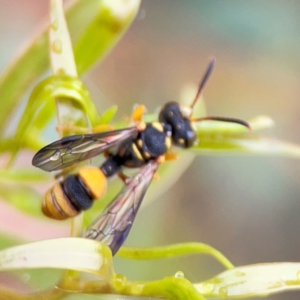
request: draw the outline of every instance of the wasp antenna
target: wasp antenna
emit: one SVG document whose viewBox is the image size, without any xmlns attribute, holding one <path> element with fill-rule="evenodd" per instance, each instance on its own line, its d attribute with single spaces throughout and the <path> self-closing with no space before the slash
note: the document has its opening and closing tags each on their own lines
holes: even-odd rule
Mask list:
<svg viewBox="0 0 300 300">
<path fill-rule="evenodd" d="M 234 118 L 220 117 L 213 116 L 210 116 L 206 117 L 198 118 L 194 118 L 190 121 L 194 122 L 209 121 L 215 121 L 226 122 L 239 124 L 246 127 L 250 130 L 251 130 L 251 127 L 249 123 L 243 120 Z"/>
<path fill-rule="evenodd" d="M 201 81 L 196 95 L 190 107 L 192 111 L 194 106 L 195 105 L 200 97 L 201 94 L 204 88 L 204 87 L 208 80 L 214 68 L 216 60 L 215 57 L 211 57 L 210 60 L 210 62 L 206 71 Z"/>
</svg>

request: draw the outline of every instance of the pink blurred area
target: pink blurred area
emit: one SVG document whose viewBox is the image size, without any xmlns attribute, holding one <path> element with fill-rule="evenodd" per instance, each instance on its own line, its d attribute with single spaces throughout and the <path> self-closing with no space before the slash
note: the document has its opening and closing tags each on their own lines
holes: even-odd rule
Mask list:
<svg viewBox="0 0 300 300">
<path fill-rule="evenodd" d="M 100 112 L 113 104 L 119 104 L 118 117 L 128 116 L 134 103 L 144 103 L 150 113 L 169 100 L 177 100 L 183 86 L 187 83 L 198 83 L 206 67 L 210 55 L 217 56 L 216 68 L 207 86 L 204 94 L 209 114 L 247 119 L 262 114 L 270 116 L 276 122 L 276 127 L 261 134 L 300 144 L 299 126 L 300 108 L 300 42 L 299 38 L 300 24 L 299 20 L 300 2 L 272 0 L 224 1 L 213 1 L 143 0 L 138 17 L 124 37 L 103 62 L 82 78 L 90 90 Z M 277 261 L 300 261 L 300 238 L 298 232 L 300 223 L 299 180 L 300 163 L 297 159 L 280 157 L 222 156 L 199 156 L 177 184 L 159 199 L 139 213 L 126 245 L 150 246 L 190 241 L 205 242 L 219 249 L 238 265 Z M 14 54 L 47 13 L 47 1 L 31 0 L 0 0 L 0 39 L 2 43 L 0 50 L 0 69 L 3 70 Z M 136 263 L 117 260 L 119 271 L 124 274 L 129 272 L 132 279 L 149 279 L 157 278 L 157 269 L 164 269 L 167 276 L 188 265 L 186 276 L 190 279 L 200 281 L 223 270 L 215 261 L 192 257 L 177 260 L 173 262 Z M 67 227 L 44 220 L 34 220 L 21 214 L 6 204 L 0 207 L 0 231 L 30 239 L 67 235 Z M 299 294 L 278 295 L 271 299 L 299 299 Z M 140 268 L 146 271 L 140 277 Z M 27 159 L 24 164 L 31 165 Z"/>
<path fill-rule="evenodd" d="M 10 1 L 0 0 L 0 38 L 2 46 L 0 49 L 0 70 L 3 71 L 18 52 L 21 47 L 26 41 L 26 37 L 30 36 L 35 31 L 38 24 L 47 17 L 47 13 L 48 5 L 47 1 L 33 1 L 29 0 L 21 1 Z M 51 238 L 68 235 L 69 230 L 67 224 L 57 223 L 49 221 L 44 218 L 35 219 L 22 213 L 3 201 L 0 204 L 0 228 L 1 232 L 10 237 L 25 240 L 39 240 L 45 238 Z M 28 153 L 19 157 L 17 164 L 20 167 L 28 167 L 30 164 L 32 153 Z M 0 158 L 1 167 L 7 160 L 6 155 Z M 0 197 L 1 199 L 1 190 Z"/>
<path fill-rule="evenodd" d="M 7 204 L 1 202 L 0 206 L 1 232 L 3 232 L 8 236 L 15 238 L 21 239 L 27 241 L 32 241 L 53 238 L 68 236 L 69 232 L 68 225 L 64 223 L 50 222 L 44 219 L 35 219 L 13 208 Z"/>
<path fill-rule="evenodd" d="M 19 1 L 14 0 L 12 1 L 0 0 L 0 15 L 1 19 L 0 34 L 0 39 L 2 42 L 2 46 L 0 50 L 1 55 L 0 64 L 0 70 L 4 70 L 8 63 L 13 59 L 13 55 L 15 55 L 22 44 L 26 41 L 26 37 L 32 34 L 36 27 L 46 16 L 48 5 L 48 1 L 33 1 L 29 0 Z"/>
<path fill-rule="evenodd" d="M 69 222 L 56 222 L 43 217 L 42 213 L 37 218 L 23 213 L 1 199 L 1 193 L 0 196 L 0 232 L 12 238 L 20 239 L 24 241 L 31 241 L 52 238 L 67 236 L 69 235 Z M 32 157 L 32 153 L 24 152 L 16 159 L 15 165 L 19 168 L 31 168 L 30 164 Z M 27 184 L 41 194 L 41 201 L 43 193 L 54 183 L 50 181 L 51 182 L 40 182 L 36 184 L 33 184 L 29 182 Z M 0 166 L 3 168 L 8 157 L 4 156 L 0 158 Z M 1 240 L 0 242 L 0 248 L 1 246 Z M 29 202 L 31 199 L 28 199 Z"/>
</svg>

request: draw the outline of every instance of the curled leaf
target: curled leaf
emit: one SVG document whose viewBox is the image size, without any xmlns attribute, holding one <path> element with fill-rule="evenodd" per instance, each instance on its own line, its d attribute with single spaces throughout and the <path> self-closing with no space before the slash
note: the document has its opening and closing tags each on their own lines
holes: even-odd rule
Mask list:
<svg viewBox="0 0 300 300">
<path fill-rule="evenodd" d="M 112 257 L 110 249 L 105 245 L 96 241 L 82 238 L 59 238 L 61 239 L 46 240 L 13 247 L 0 251 L 0 271 L 23 269 L 46 268 L 66 269 L 86 272 L 94 274 L 99 276 L 106 280 L 110 280 L 114 272 L 112 262 Z"/>
<path fill-rule="evenodd" d="M 198 292 L 208 297 L 216 299 L 222 299 L 226 298 L 230 299 L 235 298 L 241 298 L 257 296 L 264 296 L 282 291 L 295 290 L 295 289 L 300 290 L 300 263 L 271 263 L 269 264 L 261 264 L 238 267 L 224 272 L 207 281 L 194 285 Z"/>
<path fill-rule="evenodd" d="M 51 76 L 38 84 L 31 93 L 28 103 L 19 123 L 16 133 L 15 138 L 21 144 L 27 133 L 35 126 L 40 128 L 41 126 L 40 121 L 45 125 L 45 121 L 39 113 L 44 113 L 43 107 L 46 106 L 48 112 L 51 111 L 52 115 L 47 113 L 47 118 L 52 117 L 55 111 L 55 103 L 54 99 L 60 97 L 73 101 L 73 105 L 80 107 L 88 116 L 92 124 L 95 125 L 98 118 L 98 114 L 93 102 L 87 89 L 79 78 L 66 75 L 57 75 L 55 76 Z"/>
</svg>

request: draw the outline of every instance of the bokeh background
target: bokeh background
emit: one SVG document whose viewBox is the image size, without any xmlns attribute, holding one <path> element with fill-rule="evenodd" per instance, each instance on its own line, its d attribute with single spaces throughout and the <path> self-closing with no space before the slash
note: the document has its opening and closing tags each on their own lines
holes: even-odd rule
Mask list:
<svg viewBox="0 0 300 300">
<path fill-rule="evenodd" d="M 300 144 L 299 126 L 300 122 L 300 23 L 299 19 L 300 1 L 254 0 L 243 1 L 223 0 L 208 1 L 192 0 L 185 1 L 173 0 L 143 0 L 139 14 L 126 35 L 102 63 L 83 77 L 99 109 L 104 109 L 115 103 L 119 105 L 119 118 L 129 114 L 134 103 L 144 103 L 150 113 L 167 101 L 178 99 L 183 86 L 187 83 L 198 83 L 207 65 L 209 55 L 217 57 L 217 66 L 205 90 L 205 98 L 209 114 L 236 117 L 246 119 L 263 114 L 272 117 L 276 124 L 273 129 L 264 131 L 264 135 Z M 155 201 L 140 211 L 126 244 L 132 246 L 150 246 L 193 241 L 208 243 L 227 255 L 237 266 L 265 262 L 300 261 L 300 187 L 300 161 L 296 159 L 270 156 L 205 156 L 197 157 L 192 165 L 175 185 Z M 0 0 L 0 71 L 3 71 L 20 46 L 47 14 L 48 1 L 32 0 Z M 154 279 L 173 274 L 181 269 L 191 281 L 202 281 L 222 271 L 222 267 L 211 258 L 202 255 L 154 262 L 133 262 L 116 259 L 116 270 L 132 279 Z M 0 231 L 10 234 L 35 239 L 65 235 L 67 230 L 51 222 L 30 222 L 5 204 L 0 212 Z M 273 295 L 267 299 L 299 299 L 300 292 Z M 14 220 L 22 220 L 24 226 Z"/>
</svg>

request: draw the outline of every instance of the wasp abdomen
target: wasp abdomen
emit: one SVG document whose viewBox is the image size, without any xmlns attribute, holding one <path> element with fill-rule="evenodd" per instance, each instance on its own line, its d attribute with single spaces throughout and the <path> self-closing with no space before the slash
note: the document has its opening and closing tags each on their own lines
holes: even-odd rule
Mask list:
<svg viewBox="0 0 300 300">
<path fill-rule="evenodd" d="M 89 209 L 92 205 L 94 200 L 100 198 L 105 194 L 107 185 L 107 179 L 104 173 L 99 168 L 91 167 L 86 167 L 81 169 L 77 175 L 70 175 L 62 182 L 57 182 L 46 194 L 43 203 L 42 209 L 44 214 L 49 217 L 60 220 L 75 216 L 83 210 Z"/>
<path fill-rule="evenodd" d="M 59 220 L 63 220 L 68 218 L 69 217 L 73 217 L 77 215 L 79 213 L 77 209 L 73 206 L 71 202 L 65 194 L 63 190 L 62 186 L 60 182 L 56 182 L 52 188 L 47 191 L 43 200 L 42 206 L 42 210 L 45 215 L 51 218 Z"/>
<path fill-rule="evenodd" d="M 107 186 L 107 176 L 100 168 L 88 166 L 81 169 L 78 173 L 79 180 L 81 180 L 81 183 L 91 195 L 92 199 L 98 199 L 102 197 L 106 192 Z"/>
<path fill-rule="evenodd" d="M 85 210 L 91 207 L 93 198 L 92 198 L 90 193 L 89 192 L 82 184 L 77 175 L 69 175 L 62 184 L 62 187 L 65 194 L 66 195 L 73 205 L 78 211 Z"/>
</svg>

